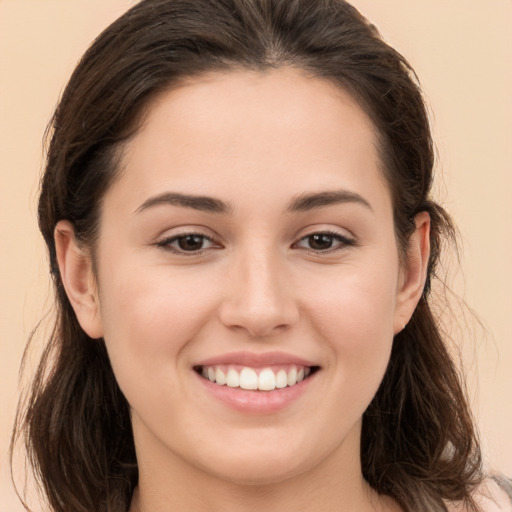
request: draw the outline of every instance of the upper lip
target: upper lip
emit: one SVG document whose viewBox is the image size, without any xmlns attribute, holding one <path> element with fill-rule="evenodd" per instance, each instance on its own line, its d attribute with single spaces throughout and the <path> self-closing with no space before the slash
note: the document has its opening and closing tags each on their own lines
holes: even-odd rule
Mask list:
<svg viewBox="0 0 512 512">
<path fill-rule="evenodd" d="M 298 356 L 282 352 L 275 351 L 260 353 L 256 353 L 244 351 L 226 353 L 197 362 L 194 366 L 234 365 L 236 365 L 259 368 L 260 367 L 284 364 L 293 364 L 306 367 L 319 366 L 314 363 Z"/>
</svg>

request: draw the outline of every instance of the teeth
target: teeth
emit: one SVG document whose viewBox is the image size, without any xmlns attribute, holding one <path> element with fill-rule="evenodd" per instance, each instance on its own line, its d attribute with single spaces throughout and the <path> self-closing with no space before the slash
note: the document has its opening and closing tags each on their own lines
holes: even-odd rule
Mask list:
<svg viewBox="0 0 512 512">
<path fill-rule="evenodd" d="M 276 372 L 270 368 L 265 368 L 258 372 L 254 369 L 249 367 L 242 368 L 240 372 L 236 369 L 232 367 L 205 367 L 201 368 L 201 375 L 205 378 L 219 385 L 226 385 L 233 388 L 239 387 L 246 390 L 253 390 L 270 391 L 287 387 L 293 386 L 303 380 L 311 374 L 311 368 L 307 367 L 297 367 L 293 365 L 289 367 L 287 372 L 285 369 L 280 369 Z"/>
<path fill-rule="evenodd" d="M 250 390 L 254 390 L 258 389 L 259 380 L 258 376 L 254 370 L 246 367 L 242 369 L 240 373 L 239 386 L 243 389 Z"/>
<path fill-rule="evenodd" d="M 265 391 L 270 391 L 275 389 L 275 382 L 276 378 L 274 372 L 268 368 L 261 371 L 259 375 L 258 384 L 258 389 Z"/>
<path fill-rule="evenodd" d="M 226 380 L 226 385 L 229 387 L 239 387 L 240 385 L 240 378 L 239 374 L 236 370 L 232 369 L 229 369 L 227 373 Z"/>
<path fill-rule="evenodd" d="M 287 386 L 287 374 L 285 370 L 281 369 L 276 375 L 275 380 L 275 387 L 278 388 L 283 388 Z"/>
<path fill-rule="evenodd" d="M 297 382 L 297 370 L 295 366 L 291 368 L 287 375 L 287 382 L 288 386 L 292 386 L 296 384 Z"/>
<path fill-rule="evenodd" d="M 217 384 L 222 385 L 226 384 L 226 376 L 224 372 L 219 368 L 217 368 L 215 372 L 215 380 Z"/>
</svg>

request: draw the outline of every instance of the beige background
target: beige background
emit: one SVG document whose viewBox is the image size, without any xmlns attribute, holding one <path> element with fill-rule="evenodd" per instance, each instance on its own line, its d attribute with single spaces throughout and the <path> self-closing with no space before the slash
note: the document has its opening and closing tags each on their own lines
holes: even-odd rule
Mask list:
<svg viewBox="0 0 512 512">
<path fill-rule="evenodd" d="M 475 325 L 459 337 L 468 368 L 469 386 L 480 428 L 488 464 L 512 475 L 512 326 L 512 228 L 512 100 L 512 1 L 506 0 L 354 0 L 354 4 L 378 26 L 386 38 L 408 58 L 420 76 L 433 113 L 432 120 L 439 152 L 439 192 L 447 209 L 456 217 L 463 237 L 463 276 L 454 278 L 454 287 L 476 311 L 488 329 L 487 337 Z M 26 338 L 51 304 L 45 255 L 36 225 L 36 201 L 42 154 L 41 137 L 62 89 L 77 60 L 97 33 L 135 2 L 131 0 L 0 0 L 0 301 L 0 512 L 17 512 L 23 510 L 16 502 L 8 476 L 7 457 L 8 443 L 17 395 L 17 372 Z"/>
</svg>

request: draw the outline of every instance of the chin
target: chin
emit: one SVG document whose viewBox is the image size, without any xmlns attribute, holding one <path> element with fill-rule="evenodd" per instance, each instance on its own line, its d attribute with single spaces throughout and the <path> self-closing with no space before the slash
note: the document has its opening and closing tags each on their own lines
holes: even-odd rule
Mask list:
<svg viewBox="0 0 512 512">
<path fill-rule="evenodd" d="M 328 452 L 324 454 L 325 448 L 320 446 L 315 449 L 306 446 L 302 443 L 293 443 L 288 440 L 287 446 L 282 442 L 265 443 L 262 439 L 256 439 L 251 443 L 244 446 L 233 444 L 231 449 L 219 450 L 214 453 L 201 454 L 203 470 L 224 481 L 243 486 L 267 486 L 280 483 L 308 472 L 314 468 L 324 459 L 328 457 Z"/>
<path fill-rule="evenodd" d="M 297 476 L 305 472 L 310 469 L 299 463 L 294 464 L 289 458 L 285 460 L 279 460 L 266 458 L 265 460 L 260 458 L 256 460 L 253 458 L 245 460 L 235 460 L 226 461 L 226 464 L 211 471 L 216 477 L 227 482 L 241 486 L 269 486 L 281 483 L 289 479 Z"/>
</svg>

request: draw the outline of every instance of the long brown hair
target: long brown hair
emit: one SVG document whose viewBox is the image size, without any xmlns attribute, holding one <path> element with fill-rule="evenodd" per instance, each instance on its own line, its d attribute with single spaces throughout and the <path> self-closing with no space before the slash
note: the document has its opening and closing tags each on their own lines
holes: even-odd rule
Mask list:
<svg viewBox="0 0 512 512">
<path fill-rule="evenodd" d="M 185 79 L 208 71 L 292 66 L 332 81 L 350 93 L 373 121 L 379 136 L 380 157 L 392 195 L 396 236 L 404 258 L 415 215 L 426 210 L 431 215 L 431 251 L 426 288 L 410 323 L 395 338 L 391 358 L 380 388 L 363 417 L 361 456 L 364 477 L 377 492 L 394 497 L 407 511 L 447 511 L 445 502 L 460 501 L 472 508 L 471 492 L 480 479 L 481 458 L 472 419 L 458 374 L 431 310 L 430 293 L 443 238 L 454 239 L 454 228 L 444 210 L 430 198 L 434 163 L 434 152 L 425 105 L 414 73 L 404 58 L 382 40 L 377 31 L 357 10 L 343 0 L 143 0 L 111 25 L 94 42 L 75 69 L 50 124 L 48 154 L 39 203 L 39 225 L 48 248 L 56 295 L 57 319 L 31 387 L 29 398 L 20 407 L 12 445 L 23 435 L 30 462 L 54 512 L 125 512 L 137 481 L 137 466 L 128 404 L 114 378 L 103 340 L 91 340 L 79 325 L 63 287 L 56 261 L 53 233 L 57 222 L 65 218 L 73 223 L 78 240 L 94 249 L 101 210 L 101 199 L 118 173 L 118 158 L 125 142 L 135 133 L 146 106 L 155 95 Z"/>
</svg>

